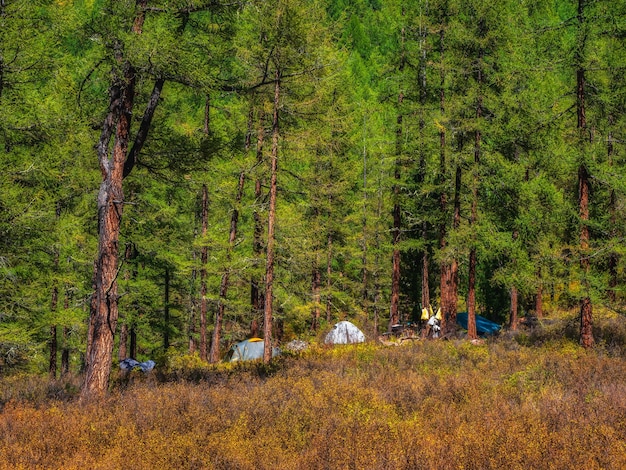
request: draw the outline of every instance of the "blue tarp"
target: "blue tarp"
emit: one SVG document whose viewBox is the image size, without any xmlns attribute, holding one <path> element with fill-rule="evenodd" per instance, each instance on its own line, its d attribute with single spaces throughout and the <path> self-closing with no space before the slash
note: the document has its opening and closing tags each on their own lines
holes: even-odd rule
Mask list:
<svg viewBox="0 0 626 470">
<path fill-rule="evenodd" d="M 476 323 L 477 333 L 480 335 L 491 335 L 495 334 L 499 332 L 502 327 L 496 323 L 489 320 L 479 315 L 475 315 L 476 319 Z M 467 329 L 468 315 L 467 311 L 461 313 L 457 313 L 456 321 L 462 328 Z"/>
<path fill-rule="evenodd" d="M 150 360 L 143 362 L 139 362 L 136 360 L 131 358 L 127 358 L 119 362 L 120 368 L 125 371 L 130 371 L 137 368 L 143 372 L 148 372 L 155 367 L 155 361 Z"/>
</svg>

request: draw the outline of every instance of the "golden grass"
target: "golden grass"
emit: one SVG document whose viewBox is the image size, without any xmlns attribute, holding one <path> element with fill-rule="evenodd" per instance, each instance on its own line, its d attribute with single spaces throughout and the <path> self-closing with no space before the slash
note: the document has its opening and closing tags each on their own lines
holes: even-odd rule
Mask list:
<svg viewBox="0 0 626 470">
<path fill-rule="evenodd" d="M 586 352 L 572 342 L 562 341 L 529 347 L 504 339 L 477 346 L 464 342 L 417 342 L 405 347 L 385 348 L 374 344 L 317 350 L 296 358 L 283 357 L 271 370 L 255 364 L 233 370 L 208 369 L 194 381 L 180 379 L 164 383 L 139 377 L 126 387 L 117 387 L 106 399 L 83 404 L 67 395 L 51 399 L 30 398 L 6 401 L 0 416 L 0 469 L 19 469 L 335 469 L 626 469 L 626 360 L 601 350 Z"/>
</svg>

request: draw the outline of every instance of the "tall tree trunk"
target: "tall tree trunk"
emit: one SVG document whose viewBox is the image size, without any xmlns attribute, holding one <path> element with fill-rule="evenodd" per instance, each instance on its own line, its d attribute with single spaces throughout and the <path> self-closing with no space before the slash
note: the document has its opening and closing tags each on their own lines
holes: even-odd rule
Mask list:
<svg viewBox="0 0 626 470">
<path fill-rule="evenodd" d="M 517 330 L 518 324 L 518 290 L 516 286 L 512 286 L 510 290 L 510 329 L 514 331 Z"/>
<path fill-rule="evenodd" d="M 57 371 L 57 359 L 58 343 L 57 326 L 53 324 L 50 328 L 49 337 L 49 347 L 50 351 L 49 360 L 49 375 L 51 379 L 56 379 Z"/>
<path fill-rule="evenodd" d="M 200 314 L 199 354 L 201 361 L 207 361 L 207 274 L 208 248 L 206 244 L 206 240 L 204 240 L 201 252 L 201 268 L 200 273 L 201 291 Z M 202 204 L 201 211 L 202 227 L 201 232 L 203 239 L 206 238 L 208 226 L 208 190 L 206 184 L 202 184 Z"/>
<path fill-rule="evenodd" d="M 332 319 L 331 311 L 332 303 L 332 296 L 331 292 L 332 286 L 332 246 L 333 242 L 332 233 L 329 232 L 327 238 L 327 253 L 326 276 L 326 319 L 329 324 Z"/>
<path fill-rule="evenodd" d="M 256 263 L 260 263 L 263 250 L 263 224 L 259 207 L 262 203 L 263 198 L 262 187 L 262 180 L 260 176 L 255 180 L 255 205 L 253 213 L 254 223 L 253 246 L 253 252 Z M 261 315 L 263 304 L 263 300 L 259 286 L 261 281 L 254 276 L 251 279 L 251 305 L 252 313 L 251 332 L 253 337 L 258 336 L 258 321 Z M 257 136 L 257 167 L 263 163 L 263 151 L 265 135 L 265 130 L 263 122 L 264 118 L 263 109 L 259 110 L 259 126 Z"/>
<path fill-rule="evenodd" d="M 226 300 L 229 286 L 229 280 L 230 274 L 232 253 L 235 243 L 237 233 L 237 229 L 239 217 L 239 205 L 243 196 L 245 180 L 245 172 L 241 171 L 239 176 L 238 183 L 237 193 L 231 217 L 227 258 L 227 265 L 221 279 L 219 295 L 218 306 L 216 315 L 210 353 L 210 362 L 215 363 L 219 361 L 219 348 L 221 337 L 221 332 Z"/>
<path fill-rule="evenodd" d="M 477 258 L 477 250 L 474 240 L 470 249 L 468 280 L 469 278 L 468 295 L 468 337 L 473 340 L 478 338 L 476 327 L 476 280 Z M 475 139 L 474 152 L 474 169 L 472 191 L 472 200 L 470 222 L 472 226 L 476 225 L 478 218 L 478 194 L 480 163 L 480 159 L 482 136 L 480 129 L 476 129 L 474 135 Z M 476 118 L 479 122 L 482 117 L 482 87 L 483 81 L 482 66 L 483 52 L 480 50 L 478 56 L 477 78 L 476 79 L 479 89 L 476 108 Z"/>
<path fill-rule="evenodd" d="M 404 98 L 404 94 L 401 90 L 398 95 L 397 107 L 396 138 L 396 157 L 394 173 L 393 200 L 394 200 L 393 211 L 392 250 L 392 277 L 389 328 L 391 332 L 391 326 L 400 323 L 399 309 L 401 268 L 400 264 L 401 260 L 399 245 L 401 232 L 400 182 L 401 174 L 401 163 L 403 151 L 402 141 L 403 135 L 403 123 L 402 106 Z M 399 67 L 399 73 L 403 72 L 406 60 L 405 53 L 405 27 L 403 26 L 401 30 L 401 45 Z M 404 18 L 405 12 L 404 7 L 402 7 L 402 15 Z"/>
<path fill-rule="evenodd" d="M 137 338 L 136 327 L 133 323 L 130 327 L 129 337 L 130 335 L 129 357 L 136 360 L 137 358 Z"/>
<path fill-rule="evenodd" d="M 615 250 L 611 249 L 609 256 L 609 283 L 608 296 L 611 303 L 615 304 L 617 298 L 616 294 L 616 290 L 618 283 L 618 277 L 617 268 L 619 261 L 619 257 Z M 612 245 L 617 237 L 617 202 L 615 189 L 611 187 L 609 198 L 609 233 L 611 240 Z M 609 166 L 613 167 L 614 145 L 614 139 L 612 130 L 614 123 L 614 118 L 610 114 L 608 118 L 609 130 L 607 140 L 607 154 Z"/>
<path fill-rule="evenodd" d="M 163 347 L 165 352 L 167 352 L 170 346 L 170 281 L 170 269 L 166 267 L 164 275 L 164 306 L 163 329 Z"/>
<path fill-rule="evenodd" d="M 197 347 L 195 338 L 196 330 L 196 311 L 197 303 L 195 288 L 197 274 L 197 270 L 193 267 L 191 274 L 191 286 L 189 298 L 189 311 L 188 334 L 188 353 L 191 355 L 195 353 Z M 194 250 L 193 255 L 193 260 L 194 266 L 196 261 L 196 254 Z"/>
<path fill-rule="evenodd" d="M 70 357 L 69 340 L 69 331 L 70 331 L 68 327 L 63 327 L 63 347 L 61 357 L 61 377 L 65 377 L 69 372 L 69 361 Z"/>
<path fill-rule="evenodd" d="M 583 296 L 580 302 L 580 344 L 586 348 L 591 348 L 594 344 L 593 329 L 592 304 L 589 292 L 590 287 L 588 278 L 590 269 L 589 248 L 590 233 L 588 224 L 589 220 L 589 202 L 590 176 L 582 156 L 578 171 L 579 206 L 580 230 L 580 265 L 583 276 Z M 585 102 L 586 88 L 585 70 L 583 66 L 583 52 L 585 44 L 583 38 L 583 44 L 580 45 L 575 54 L 577 86 L 577 126 L 579 134 L 580 150 L 584 154 L 587 128 Z M 584 14 L 585 0 L 578 0 L 578 29 L 584 29 L 585 18 Z"/>
<path fill-rule="evenodd" d="M 535 297 L 535 313 L 538 318 L 543 318 L 543 286 L 541 276 L 541 269 L 537 269 L 537 276 L 538 282 L 537 289 Z"/>
<path fill-rule="evenodd" d="M 279 133 L 279 104 L 281 87 L 280 74 L 276 69 L 275 76 L 275 83 L 273 109 L 272 132 L 272 142 L 270 180 L 269 206 L 268 213 L 268 224 L 266 258 L 265 291 L 264 325 L 264 351 L 263 360 L 265 364 L 270 362 L 272 355 L 272 332 L 273 310 L 273 293 L 275 250 L 275 232 L 277 188 L 278 155 Z"/>
<path fill-rule="evenodd" d="M 114 77 L 110 89 L 110 101 L 109 112 L 105 118 L 97 150 L 102 176 L 102 181 L 98 196 L 98 254 L 94 267 L 94 289 L 88 334 L 85 376 L 81 392 L 81 398 L 87 398 L 102 394 L 107 390 L 111 368 L 114 339 L 118 316 L 117 275 L 118 275 L 119 233 L 124 201 L 122 181 L 131 171 L 147 136 L 164 82 L 164 79 L 157 79 L 133 144 L 129 152 L 129 140 L 135 93 L 136 72 L 133 66 L 122 58 L 122 47 L 118 44 L 115 57 L 122 66 L 123 77 Z M 132 29 L 135 34 L 141 34 L 144 18 L 144 8 L 147 4 L 147 0 L 137 0 L 138 11 Z M 114 140 L 111 157 L 109 153 L 109 143 L 114 132 Z"/>
<path fill-rule="evenodd" d="M 64 325 L 62 336 L 63 340 L 63 344 L 61 356 L 61 377 L 65 377 L 69 372 L 69 357 L 70 353 L 69 336 L 70 331 L 68 327 Z M 63 307 L 66 312 L 69 308 L 69 293 L 66 288 L 64 298 L 64 303 Z"/>
<path fill-rule="evenodd" d="M 368 318 L 369 301 L 368 284 L 368 271 L 367 262 L 368 258 L 367 229 L 367 150 L 365 138 L 366 136 L 366 116 L 364 116 L 363 131 L 363 204 L 362 227 L 362 272 L 362 307 L 365 318 Z"/>
<path fill-rule="evenodd" d="M 321 275 L 319 267 L 319 256 L 320 255 L 316 254 L 316 258 L 312 271 L 312 280 L 311 285 L 313 306 L 311 314 L 311 332 L 316 332 L 319 326 L 319 321 L 321 313 L 320 302 L 321 304 L 321 296 L 320 292 L 321 288 Z"/>
</svg>

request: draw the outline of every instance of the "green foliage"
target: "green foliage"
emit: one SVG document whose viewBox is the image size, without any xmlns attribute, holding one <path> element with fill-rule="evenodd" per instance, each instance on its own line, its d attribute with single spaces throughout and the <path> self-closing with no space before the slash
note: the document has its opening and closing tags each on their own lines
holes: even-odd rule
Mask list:
<svg viewBox="0 0 626 470">
<path fill-rule="evenodd" d="M 70 329 L 67 339 L 74 371 L 80 367 L 97 239 L 95 200 L 100 174 L 93 146 L 100 137 L 112 74 L 129 61 L 136 73 L 135 113 L 131 135 L 135 134 L 156 79 L 166 80 L 147 140 L 124 187 L 125 194 L 119 257 L 129 245 L 136 256 L 123 262 L 119 273 L 121 322 L 136 327 L 140 356 L 164 356 L 162 338 L 169 331 L 174 353 L 186 352 L 199 301 L 200 249 L 208 247 L 207 283 L 210 314 L 217 306 L 222 275 L 230 273 L 222 347 L 246 335 L 251 318 L 250 280 L 263 277 L 264 263 L 253 250 L 255 212 L 267 220 L 267 173 L 275 73 L 281 78 L 275 301 L 285 340 L 308 335 L 313 310 L 321 306 L 324 325 L 327 305 L 330 320 L 359 317 L 365 325 L 384 324 L 390 291 L 392 206 L 398 202 L 401 208 L 402 298 L 405 319 L 418 309 L 424 281 L 435 300 L 439 294 L 439 262 L 460 261 L 459 306 L 467 293 L 467 254 L 474 247 L 478 254 L 479 311 L 506 322 L 511 286 L 519 290 L 523 310 L 529 310 L 540 287 L 554 301 L 548 306 L 573 305 L 585 293 L 598 305 L 624 303 L 624 134 L 626 95 L 622 75 L 626 57 L 623 46 L 626 12 L 625 2 L 585 2 L 583 22 L 577 21 L 577 2 L 454 1 L 276 0 L 223 5 L 185 1 L 149 2 L 141 35 L 131 33 L 138 6 L 135 1 L 11 1 L 3 2 L 0 13 L 0 144 L 3 166 L 0 178 L 0 367 L 45 370 L 50 326 Z M 577 171 L 583 163 L 591 175 L 590 231 L 592 268 L 586 275 L 580 268 Z M 576 69 L 585 69 L 587 130 L 582 135 L 576 123 Z M 209 188 L 208 234 L 201 236 L 199 196 L 203 183 Z M 452 217 L 456 168 L 461 169 L 460 225 L 454 229 Z M 228 243 L 232 211 L 239 211 L 237 239 Z M 429 279 L 421 280 L 423 253 L 431 260 Z M 244 197 L 236 203 L 239 173 L 245 173 Z M 355 416 L 370 416 L 360 403 L 348 406 Z M 477 221 L 469 221 L 476 186 Z M 320 272 L 319 293 L 313 293 L 313 271 Z M 165 304 L 165 271 L 169 275 L 170 300 Z M 480 133 L 480 161 L 475 163 L 476 133 Z M 256 160 L 259 130 L 266 140 Z M 261 198 L 254 195 L 257 179 L 261 186 Z"/>
</svg>

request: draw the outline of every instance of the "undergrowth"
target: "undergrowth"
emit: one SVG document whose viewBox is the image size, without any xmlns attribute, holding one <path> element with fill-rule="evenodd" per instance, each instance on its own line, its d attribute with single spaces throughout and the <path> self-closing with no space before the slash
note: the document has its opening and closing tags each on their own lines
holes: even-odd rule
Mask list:
<svg viewBox="0 0 626 470">
<path fill-rule="evenodd" d="M 258 364 L 218 367 L 195 364 L 188 373 L 175 367 L 159 375 L 139 375 L 114 383 L 111 393 L 101 400 L 81 404 L 76 398 L 77 385 L 72 381 L 49 383 L 26 377 L 3 379 L 1 393 L 3 407 L 0 417 L 0 468 L 23 469 L 51 468 L 134 469 L 170 468 L 201 469 L 524 469 L 615 469 L 626 468 L 626 360 L 614 350 L 603 346 L 593 351 L 582 350 L 574 341 L 549 339 L 528 333 L 523 345 L 514 338 L 502 338 L 475 345 L 465 341 L 419 341 L 400 347 L 383 347 L 373 343 L 350 347 L 318 348 L 296 357 L 283 357 L 269 368 Z"/>
</svg>

